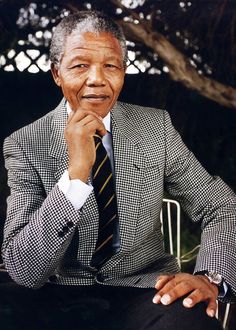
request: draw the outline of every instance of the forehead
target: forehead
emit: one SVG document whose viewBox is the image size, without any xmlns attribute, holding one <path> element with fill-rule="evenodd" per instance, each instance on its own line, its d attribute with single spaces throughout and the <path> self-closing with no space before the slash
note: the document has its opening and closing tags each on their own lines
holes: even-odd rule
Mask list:
<svg viewBox="0 0 236 330">
<path fill-rule="evenodd" d="M 97 33 L 91 32 L 87 32 L 81 33 L 78 31 L 73 31 L 67 38 L 65 44 L 64 52 L 64 56 L 70 56 L 70 57 L 79 53 L 87 54 L 92 53 L 97 54 L 97 55 L 102 53 L 107 54 L 112 54 L 118 57 L 122 58 L 122 50 L 119 42 L 112 34 L 105 32 Z"/>
</svg>

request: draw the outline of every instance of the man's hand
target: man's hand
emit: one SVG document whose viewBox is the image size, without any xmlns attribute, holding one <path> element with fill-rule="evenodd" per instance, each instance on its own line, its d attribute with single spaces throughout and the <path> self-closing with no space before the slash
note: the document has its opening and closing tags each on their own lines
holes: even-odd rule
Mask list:
<svg viewBox="0 0 236 330">
<path fill-rule="evenodd" d="M 218 295 L 218 287 L 214 284 L 210 283 L 206 276 L 202 275 L 193 275 L 185 273 L 179 273 L 175 275 L 162 275 L 158 277 L 155 287 L 159 292 L 154 296 L 153 301 L 155 303 L 161 303 L 165 305 L 169 305 L 170 304 L 179 298 L 188 295 L 183 301 L 183 305 L 188 308 L 192 307 L 198 303 L 203 301 L 207 303 L 207 307 L 206 312 L 210 317 L 214 317 L 216 312 L 217 306 L 216 300 Z"/>
<path fill-rule="evenodd" d="M 92 167 L 95 161 L 96 157 L 95 145 L 94 140 L 94 136 L 96 132 L 103 137 L 107 133 L 101 118 L 96 114 L 90 111 L 80 110 L 75 111 L 77 112 L 72 111 L 69 116 L 67 124 L 65 130 L 65 138 L 67 143 L 69 159 L 69 164 L 68 171 L 70 179 L 79 179 L 84 182 L 86 182 Z"/>
</svg>

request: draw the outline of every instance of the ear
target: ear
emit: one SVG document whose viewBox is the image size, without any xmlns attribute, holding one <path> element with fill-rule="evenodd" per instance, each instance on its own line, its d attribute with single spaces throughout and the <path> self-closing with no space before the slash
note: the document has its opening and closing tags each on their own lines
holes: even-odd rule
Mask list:
<svg viewBox="0 0 236 330">
<path fill-rule="evenodd" d="M 54 62 L 53 64 L 52 62 L 50 67 L 53 78 L 56 84 L 60 87 L 61 85 L 61 81 L 59 75 L 59 69 L 55 66 Z"/>
</svg>

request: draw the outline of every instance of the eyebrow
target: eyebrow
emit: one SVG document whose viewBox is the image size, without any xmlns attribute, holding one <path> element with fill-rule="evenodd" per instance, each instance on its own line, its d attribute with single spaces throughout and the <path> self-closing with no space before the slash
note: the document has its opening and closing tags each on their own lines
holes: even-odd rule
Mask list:
<svg viewBox="0 0 236 330">
<path fill-rule="evenodd" d="M 69 59 L 70 62 L 78 60 L 87 61 L 91 58 L 88 56 L 86 56 L 78 54 L 78 55 L 75 56 L 70 58 Z M 112 56 L 105 57 L 105 60 L 108 61 L 119 61 L 120 59 L 120 58 L 113 56 Z"/>
</svg>

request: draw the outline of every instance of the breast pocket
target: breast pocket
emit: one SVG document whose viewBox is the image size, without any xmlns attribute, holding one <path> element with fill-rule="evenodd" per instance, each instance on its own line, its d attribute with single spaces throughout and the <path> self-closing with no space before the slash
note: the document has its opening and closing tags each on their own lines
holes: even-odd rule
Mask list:
<svg viewBox="0 0 236 330">
<path fill-rule="evenodd" d="M 143 202 L 147 205 L 158 205 L 160 204 L 160 200 L 162 201 L 163 196 L 164 184 L 164 174 L 159 165 L 158 164 L 154 164 L 148 167 L 147 167 L 144 175 L 143 188 Z"/>
</svg>

